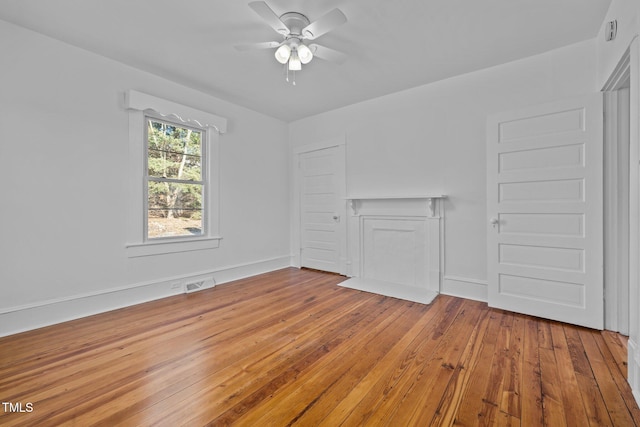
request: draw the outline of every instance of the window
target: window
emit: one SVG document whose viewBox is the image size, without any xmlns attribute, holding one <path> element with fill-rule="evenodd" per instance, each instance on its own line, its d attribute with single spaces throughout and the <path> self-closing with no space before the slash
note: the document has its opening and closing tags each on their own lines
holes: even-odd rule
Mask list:
<svg viewBox="0 0 640 427">
<path fill-rule="evenodd" d="M 199 236 L 206 235 L 206 196 L 207 192 L 206 163 L 206 147 L 202 144 L 206 139 L 206 130 L 187 127 L 183 125 L 149 116 L 146 116 L 146 138 L 147 142 L 145 186 L 147 203 L 145 209 L 146 239 Z"/>
<path fill-rule="evenodd" d="M 125 106 L 129 112 L 129 161 L 127 251 L 128 257 L 136 257 L 215 248 L 219 245 L 218 215 L 219 209 L 218 184 L 218 135 L 226 131 L 226 119 L 206 112 L 132 90 L 125 95 Z"/>
</svg>

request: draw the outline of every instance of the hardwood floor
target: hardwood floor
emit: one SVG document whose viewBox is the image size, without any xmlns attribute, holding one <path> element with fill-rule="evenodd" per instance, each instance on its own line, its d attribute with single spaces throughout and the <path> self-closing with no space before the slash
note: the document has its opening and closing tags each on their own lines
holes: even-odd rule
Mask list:
<svg viewBox="0 0 640 427">
<path fill-rule="evenodd" d="M 169 298 L 0 339 L 0 401 L 0 425 L 56 426 L 61 425 L 146 426 L 150 425 L 337 426 L 390 426 L 473 425 L 536 426 L 640 425 L 640 413 L 626 381 L 626 341 L 618 334 L 591 330 L 489 308 L 483 303 L 441 295 L 429 306 L 337 287 L 343 277 L 309 270 L 285 269 L 191 294 Z"/>
</svg>

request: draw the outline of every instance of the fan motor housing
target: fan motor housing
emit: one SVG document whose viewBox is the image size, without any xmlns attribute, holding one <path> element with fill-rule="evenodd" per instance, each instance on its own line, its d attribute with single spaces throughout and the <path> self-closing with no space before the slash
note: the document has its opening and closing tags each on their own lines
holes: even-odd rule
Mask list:
<svg viewBox="0 0 640 427">
<path fill-rule="evenodd" d="M 309 19 L 304 15 L 300 13 L 296 12 L 289 12 L 282 14 L 279 18 L 290 30 L 290 34 L 301 35 L 302 29 L 309 25 L 310 23 Z"/>
</svg>

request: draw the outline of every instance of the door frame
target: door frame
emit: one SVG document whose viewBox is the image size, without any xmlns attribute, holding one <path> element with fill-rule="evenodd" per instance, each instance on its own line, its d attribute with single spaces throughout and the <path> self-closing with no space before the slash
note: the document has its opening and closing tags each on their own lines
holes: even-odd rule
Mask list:
<svg viewBox="0 0 640 427">
<path fill-rule="evenodd" d="M 293 181 L 291 200 L 292 200 L 291 211 L 292 219 L 291 224 L 291 266 L 301 268 L 301 217 L 300 212 L 301 208 L 300 191 L 301 187 L 300 160 L 301 155 L 312 152 L 330 148 L 337 148 L 338 174 L 338 196 L 342 199 L 339 205 L 339 210 L 340 221 L 337 228 L 339 235 L 339 273 L 343 275 L 347 273 L 347 229 L 346 170 L 346 137 L 344 134 L 333 138 L 315 143 L 299 146 L 292 149 L 292 161 L 291 168 Z"/>
<path fill-rule="evenodd" d="M 620 96 L 620 90 L 630 88 L 630 50 L 628 49 L 625 53 L 602 90 L 604 94 L 604 148 L 605 172 L 604 181 L 605 198 L 604 202 L 605 218 L 604 242 L 605 248 L 604 270 L 605 288 L 605 329 L 629 335 L 629 323 L 630 306 L 629 302 L 630 282 L 630 231 L 631 231 L 629 210 L 633 203 L 637 204 L 637 189 L 633 190 L 635 179 L 631 179 L 633 162 L 630 162 L 632 152 L 630 131 L 631 125 L 624 116 L 630 119 L 631 93 L 626 96 Z M 618 175 L 620 168 L 625 172 L 624 178 Z M 621 215 L 624 208 L 626 215 Z"/>
<path fill-rule="evenodd" d="M 636 402 L 640 403 L 640 241 L 640 38 L 636 35 L 631 41 L 627 49 L 620 59 L 618 64 L 609 77 L 602 90 L 606 92 L 621 87 L 617 86 L 628 74 L 630 82 L 629 105 L 630 115 L 629 132 L 629 230 L 629 296 L 628 300 L 629 318 L 629 338 L 627 343 L 628 381 L 631 386 L 632 392 Z"/>
</svg>

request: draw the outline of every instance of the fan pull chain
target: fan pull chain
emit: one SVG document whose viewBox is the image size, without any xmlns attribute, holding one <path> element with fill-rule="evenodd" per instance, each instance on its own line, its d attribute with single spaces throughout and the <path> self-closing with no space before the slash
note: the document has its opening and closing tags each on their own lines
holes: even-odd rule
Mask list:
<svg viewBox="0 0 640 427">
<path fill-rule="evenodd" d="M 292 71 L 292 79 L 290 80 L 289 76 L 289 72 L 288 63 L 286 63 L 284 64 L 285 74 L 285 79 L 287 83 L 291 82 L 294 86 L 296 85 L 295 76 L 295 70 Z"/>
</svg>

